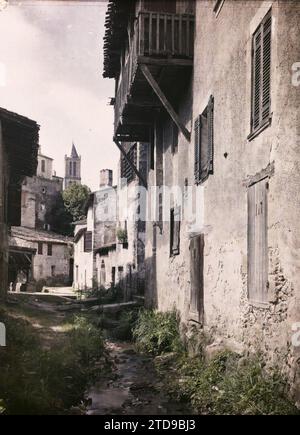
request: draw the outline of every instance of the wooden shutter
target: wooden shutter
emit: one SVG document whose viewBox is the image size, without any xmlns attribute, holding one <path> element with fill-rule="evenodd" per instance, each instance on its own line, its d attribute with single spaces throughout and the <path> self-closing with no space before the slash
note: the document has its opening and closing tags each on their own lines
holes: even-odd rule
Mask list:
<svg viewBox="0 0 300 435">
<path fill-rule="evenodd" d="M 267 232 L 268 210 L 267 196 L 268 194 L 268 180 L 266 179 L 251 186 L 248 191 L 248 289 L 249 299 L 253 302 L 257 302 L 264 303 L 268 301 L 268 243 Z"/>
<path fill-rule="evenodd" d="M 180 253 L 180 240 L 181 218 L 181 207 L 175 207 L 175 208 L 171 210 L 170 234 L 171 238 L 171 255 L 179 255 Z"/>
<path fill-rule="evenodd" d="M 271 104 L 271 39 L 272 17 L 271 12 L 269 12 L 264 21 L 263 28 L 262 33 L 263 31 L 263 65 L 262 88 L 262 121 L 263 123 L 268 120 L 270 116 Z"/>
<path fill-rule="evenodd" d="M 211 95 L 208 107 L 208 115 L 207 113 L 208 121 L 208 148 L 209 146 L 208 155 L 208 166 L 209 174 L 212 174 L 213 172 L 214 149 L 214 97 L 212 96 Z"/>
<path fill-rule="evenodd" d="M 213 172 L 214 139 L 214 98 L 215 97 L 211 96 L 208 106 L 195 122 L 195 182 L 198 184 L 203 183 Z"/>
<path fill-rule="evenodd" d="M 204 261 L 204 235 L 200 235 L 191 239 L 190 246 L 190 255 L 191 263 L 190 267 L 191 275 L 191 286 L 190 305 L 190 309 L 191 313 L 196 314 L 199 322 L 203 322 L 204 310 L 204 277 L 203 273 Z"/>
<path fill-rule="evenodd" d="M 200 116 L 196 119 L 195 124 L 195 134 L 194 155 L 194 161 L 195 161 L 194 165 L 194 169 L 195 181 L 197 185 L 200 181 L 200 149 L 201 143 L 200 145 L 201 131 L 201 116 Z"/>
<path fill-rule="evenodd" d="M 271 44 L 272 14 L 270 10 L 253 36 L 252 83 L 252 130 L 254 131 L 258 129 L 268 121 L 271 113 Z"/>
<path fill-rule="evenodd" d="M 88 231 L 87 231 L 84 236 L 84 251 L 85 253 L 89 253 L 92 252 L 92 232 Z"/>
</svg>

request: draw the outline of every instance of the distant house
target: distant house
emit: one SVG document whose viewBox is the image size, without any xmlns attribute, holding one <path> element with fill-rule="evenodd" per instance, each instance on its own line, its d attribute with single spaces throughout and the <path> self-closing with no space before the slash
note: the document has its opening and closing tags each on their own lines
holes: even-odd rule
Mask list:
<svg viewBox="0 0 300 435">
<path fill-rule="evenodd" d="M 9 261 L 8 244 L 8 234 L 10 226 L 17 226 L 21 225 L 21 185 L 25 177 L 35 175 L 37 166 L 37 160 L 39 136 L 39 127 L 36 122 L 12 112 L 0 108 L 0 298 L 5 299 L 8 287 L 8 265 Z"/>
<path fill-rule="evenodd" d="M 12 227 L 9 242 L 9 282 L 12 286 L 12 290 L 23 290 L 30 291 L 42 290 L 44 285 L 53 286 L 59 285 L 64 286 L 72 285 L 73 279 L 73 243 L 72 239 L 50 232 L 20 227 Z"/>
<path fill-rule="evenodd" d="M 74 264 L 74 284 L 76 289 L 83 289 L 118 287 L 123 291 L 125 301 L 129 300 L 135 294 L 144 292 L 144 270 L 145 228 L 144 223 L 135 218 L 140 206 L 140 199 L 135 188 L 139 186 L 139 181 L 126 166 L 121 159 L 118 186 L 112 187 L 112 172 L 108 170 L 101 171 L 101 177 L 100 190 L 91 194 L 87 206 L 87 221 L 77 223 L 75 231 Z M 142 146 L 138 146 L 136 155 L 142 169 L 144 155 Z M 129 198 L 128 186 L 132 187 L 131 197 Z M 128 144 L 128 153 L 133 146 Z M 121 185 L 126 181 L 126 185 Z"/>
<path fill-rule="evenodd" d="M 21 207 L 21 217 L 20 228 L 13 227 L 9 241 L 9 285 L 14 290 L 30 291 L 41 290 L 44 285 L 62 286 L 73 285 L 73 259 L 72 240 L 55 233 L 51 232 L 51 215 L 53 208 L 61 198 L 63 190 L 63 178 L 57 177 L 53 170 L 53 159 L 43 154 L 40 147 L 37 158 L 38 162 L 36 174 L 26 177 L 22 183 L 20 203 Z"/>
</svg>

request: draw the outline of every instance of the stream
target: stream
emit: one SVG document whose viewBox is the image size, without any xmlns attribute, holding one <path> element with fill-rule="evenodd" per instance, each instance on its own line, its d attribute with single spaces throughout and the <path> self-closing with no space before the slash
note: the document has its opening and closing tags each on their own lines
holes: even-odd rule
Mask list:
<svg viewBox="0 0 300 435">
<path fill-rule="evenodd" d="M 111 379 L 104 383 L 97 385 L 90 389 L 87 395 L 89 406 L 88 405 L 87 415 L 192 415 L 191 410 L 185 404 L 172 401 L 164 392 L 163 384 L 159 378 L 154 366 L 153 358 L 144 356 L 136 353 L 132 344 L 108 341 L 107 346 L 110 353 L 114 367 Z"/>
</svg>

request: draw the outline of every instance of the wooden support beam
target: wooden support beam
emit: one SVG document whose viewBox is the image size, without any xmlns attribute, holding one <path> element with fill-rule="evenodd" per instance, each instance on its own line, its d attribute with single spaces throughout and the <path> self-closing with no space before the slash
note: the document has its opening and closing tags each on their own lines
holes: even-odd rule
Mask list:
<svg viewBox="0 0 300 435">
<path fill-rule="evenodd" d="M 174 122 L 185 137 L 190 143 L 191 139 L 191 134 L 184 125 L 181 121 L 178 115 L 175 111 L 170 103 L 167 99 L 163 92 L 154 78 L 149 69 L 146 65 L 141 65 L 141 69 L 146 79 L 152 88 L 155 93 L 156 94 Z"/>
<path fill-rule="evenodd" d="M 140 180 L 145 188 L 146 188 L 147 190 L 148 186 L 147 182 L 141 173 L 137 168 L 135 165 L 128 156 L 121 143 L 115 138 L 114 137 L 114 142 L 119 149 L 121 153 L 134 172 Z"/>
</svg>

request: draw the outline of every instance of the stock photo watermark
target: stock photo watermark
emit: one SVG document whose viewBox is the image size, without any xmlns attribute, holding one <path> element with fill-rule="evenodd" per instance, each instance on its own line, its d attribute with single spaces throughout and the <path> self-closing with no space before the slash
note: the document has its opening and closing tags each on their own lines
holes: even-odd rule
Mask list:
<svg viewBox="0 0 300 435">
<path fill-rule="evenodd" d="M 0 323 L 0 347 L 6 347 L 6 328 L 4 324 L 2 323 Z"/>
</svg>

